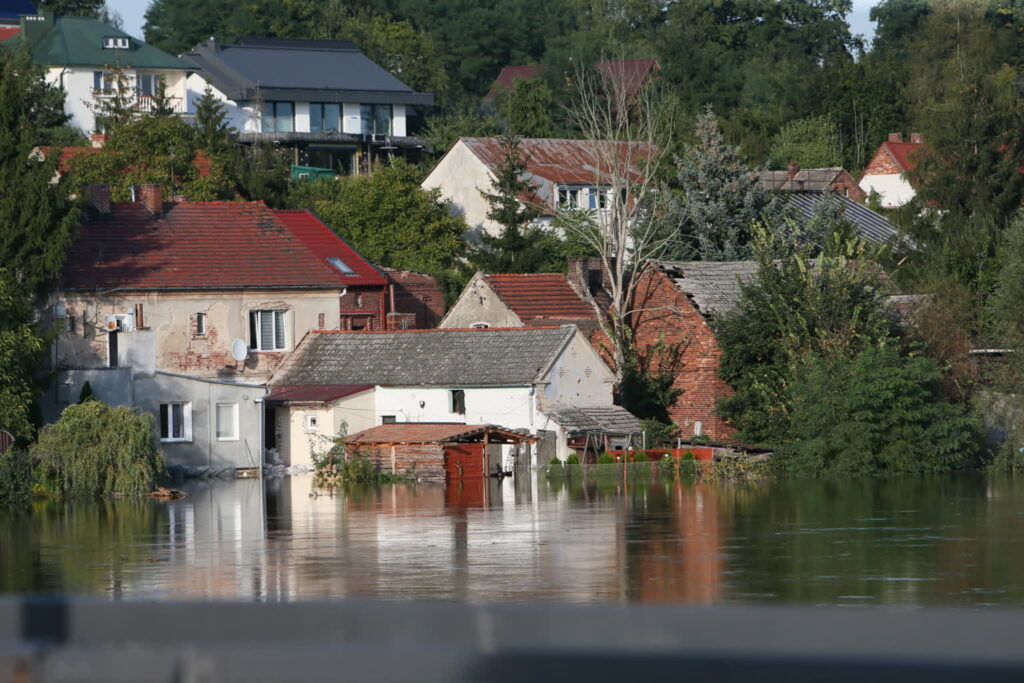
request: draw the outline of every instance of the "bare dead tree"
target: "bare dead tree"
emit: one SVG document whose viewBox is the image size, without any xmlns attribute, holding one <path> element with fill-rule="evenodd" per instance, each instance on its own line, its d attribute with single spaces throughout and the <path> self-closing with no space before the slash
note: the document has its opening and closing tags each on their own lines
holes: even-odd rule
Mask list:
<svg viewBox="0 0 1024 683">
<path fill-rule="evenodd" d="M 569 120 L 586 139 L 593 141 L 593 186 L 607 191 L 606 198 L 592 209 L 560 208 L 558 222 L 567 234 L 574 235 L 598 255 L 608 276 L 610 304 L 604 306 L 588 291 L 582 292 L 594 309 L 605 333 L 611 341 L 610 353 L 617 384 L 623 379 L 624 364 L 632 337 L 629 327 L 630 307 L 639 282 L 657 259 L 661 258 L 674 238 L 674 227 L 665 224 L 670 198 L 657 173 L 672 145 L 674 116 L 672 102 L 652 83 L 639 83 L 620 60 L 604 62 L 601 71 L 579 63 L 575 69 L 573 98 L 566 109 Z"/>
</svg>

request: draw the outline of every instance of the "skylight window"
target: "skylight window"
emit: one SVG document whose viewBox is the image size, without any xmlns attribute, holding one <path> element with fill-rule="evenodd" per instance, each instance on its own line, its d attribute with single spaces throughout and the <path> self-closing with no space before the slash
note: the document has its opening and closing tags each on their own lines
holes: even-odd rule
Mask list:
<svg viewBox="0 0 1024 683">
<path fill-rule="evenodd" d="M 354 275 L 355 271 L 341 260 L 339 257 L 328 257 L 327 260 L 329 264 L 344 275 Z"/>
<path fill-rule="evenodd" d="M 125 37 L 105 37 L 103 43 L 104 48 L 109 49 L 129 49 L 129 38 Z"/>
</svg>

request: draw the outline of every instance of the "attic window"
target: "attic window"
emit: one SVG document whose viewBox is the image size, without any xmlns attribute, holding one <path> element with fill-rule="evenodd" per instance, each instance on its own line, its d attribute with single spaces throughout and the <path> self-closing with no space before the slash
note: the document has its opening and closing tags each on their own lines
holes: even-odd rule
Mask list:
<svg viewBox="0 0 1024 683">
<path fill-rule="evenodd" d="M 326 259 L 329 264 L 344 275 L 354 275 L 355 273 L 353 269 L 352 269 L 339 258 L 337 257 L 329 257 Z"/>
<path fill-rule="evenodd" d="M 129 49 L 129 37 L 105 37 L 103 40 L 103 47 L 106 49 Z"/>
</svg>

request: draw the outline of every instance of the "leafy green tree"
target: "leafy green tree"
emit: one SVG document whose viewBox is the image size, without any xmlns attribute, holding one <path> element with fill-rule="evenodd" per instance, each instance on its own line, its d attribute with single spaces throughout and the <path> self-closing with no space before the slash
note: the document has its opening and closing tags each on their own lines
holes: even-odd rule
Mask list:
<svg viewBox="0 0 1024 683">
<path fill-rule="evenodd" d="M 48 349 L 48 340 L 39 333 L 32 321 L 33 313 L 30 299 L 25 298 L 17 285 L 9 276 L 9 272 L 0 270 L 0 428 L 10 432 L 20 444 L 25 445 L 33 438 L 38 421 L 37 400 L 43 391 L 38 373 Z"/>
<path fill-rule="evenodd" d="M 531 80 L 517 79 L 512 90 L 498 94 L 497 111 L 509 134 L 533 138 L 545 138 L 554 136 L 554 126 L 551 114 L 556 110 L 552 90 L 544 79 L 539 78 Z"/>
<path fill-rule="evenodd" d="M 859 238 L 846 241 L 838 234 L 820 251 L 813 245 L 757 227 L 754 252 L 759 267 L 755 279 L 742 285 L 741 297 L 735 308 L 716 322 L 718 343 L 722 349 L 720 375 L 736 392 L 719 404 L 719 412 L 738 429 L 741 439 L 756 443 L 781 444 L 789 433 L 793 398 L 786 392 L 799 365 L 812 353 L 827 358 L 850 358 L 866 348 L 896 343 L 899 331 L 884 301 L 884 285 L 877 267 L 873 265 L 873 251 Z"/>
<path fill-rule="evenodd" d="M 26 50 L 0 50 L 0 227 L 0 262 L 7 271 L 8 285 L 24 295 L 32 293 L 57 275 L 71 241 L 77 220 L 75 204 L 69 197 L 68 183 L 63 180 L 53 182 L 57 159 L 40 160 L 33 152 L 43 129 L 57 121 L 63 122 L 67 118 L 53 110 L 64 103 L 44 79 L 42 69 L 32 64 Z"/>
<path fill-rule="evenodd" d="M 479 236 L 480 244 L 470 249 L 469 262 L 476 269 L 492 273 L 517 273 L 550 272 L 560 270 L 564 262 L 560 249 L 561 241 L 551 233 L 531 224 L 541 213 L 540 207 L 530 201 L 523 201 L 525 197 L 532 197 L 535 189 L 526 176 L 528 159 L 522 156 L 519 137 L 505 136 L 501 138 L 503 158 L 495 173 L 493 192 L 480 190 L 489 207 L 487 217 L 501 226 L 498 237 L 482 231 Z"/>
<path fill-rule="evenodd" d="M 105 8 L 105 0 L 40 0 L 36 3 L 41 11 L 50 11 L 57 15 L 68 16 L 100 17 Z"/>
<path fill-rule="evenodd" d="M 19 449 L 12 449 L 5 453 L 0 454 L 0 509 L 26 503 L 29 499 L 35 480 L 31 458 L 25 450 Z"/>
<path fill-rule="evenodd" d="M 493 137 L 501 132 L 498 121 L 492 116 L 486 113 L 472 102 L 466 100 L 449 104 L 446 108 L 430 117 L 423 136 L 433 148 L 435 153 L 442 154 L 449 150 L 460 137 Z"/>
<path fill-rule="evenodd" d="M 780 461 L 788 470 L 804 474 L 834 474 L 935 473 L 960 470 L 973 463 L 980 450 L 979 423 L 963 407 L 941 400 L 938 395 L 943 374 L 933 360 L 923 357 L 902 355 L 892 346 L 867 347 L 852 357 L 811 355 L 798 367 L 788 391 L 792 403 L 791 440 L 779 452 Z"/>
<path fill-rule="evenodd" d="M 789 162 L 796 162 L 805 168 L 816 168 L 840 166 L 841 152 L 838 128 L 828 115 L 824 115 L 795 120 L 785 125 L 772 140 L 770 155 L 772 165 L 776 168 L 785 168 Z"/>
<path fill-rule="evenodd" d="M 288 201 L 293 208 L 311 208 L 339 235 L 371 262 L 381 266 L 432 273 L 449 269 L 461 251 L 461 236 L 465 229 L 464 221 L 452 216 L 448 205 L 440 199 L 438 190 L 426 191 L 419 186 L 420 178 L 415 168 L 400 160 L 382 167 L 369 175 L 344 177 L 294 185 Z"/>
<path fill-rule="evenodd" d="M 140 496 L 154 490 L 159 480 L 166 475 L 164 456 L 156 446 L 156 422 L 153 415 L 125 407 L 112 407 L 95 399 L 66 407 L 58 421 L 43 428 L 30 453 L 38 464 L 37 474 L 40 485 L 51 494 L 62 498 L 95 497 L 117 494 L 129 496 Z"/>
<path fill-rule="evenodd" d="M 700 259 L 722 261 L 747 259 L 750 254 L 749 244 L 752 226 L 759 221 L 775 222 L 782 210 L 780 201 L 772 198 L 759 184 L 757 176 L 744 162 L 739 148 L 726 144 L 713 111 L 708 107 L 698 116 L 695 129 L 697 143 L 686 146 L 684 154 L 676 163 L 676 194 L 672 212 L 679 227 L 679 236 L 670 253 L 671 258 L 686 259 L 699 255 Z"/>
<path fill-rule="evenodd" d="M 157 80 L 154 94 L 151 99 L 149 116 L 157 118 L 166 118 L 176 116 L 176 114 L 172 100 L 167 94 L 165 79 L 161 77 L 156 79 Z"/>
</svg>

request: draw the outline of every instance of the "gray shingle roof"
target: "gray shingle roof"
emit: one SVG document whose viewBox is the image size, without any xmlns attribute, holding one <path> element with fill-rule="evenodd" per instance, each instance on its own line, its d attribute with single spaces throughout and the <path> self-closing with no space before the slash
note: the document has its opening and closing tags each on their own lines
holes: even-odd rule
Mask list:
<svg viewBox="0 0 1024 683">
<path fill-rule="evenodd" d="M 537 328 L 462 330 L 427 330 L 383 333 L 339 332 L 314 333 L 306 338 L 271 384 L 280 385 L 366 384 L 388 386 L 515 386 L 532 384 L 557 356 L 576 332 L 575 326 L 567 325 L 556 328 Z"/>
<path fill-rule="evenodd" d="M 182 58 L 200 68 L 203 77 L 232 100 L 255 100 L 258 92 L 264 101 L 272 100 L 427 105 L 432 104 L 432 95 L 418 93 L 370 59 L 351 43 L 339 41 L 298 40 L 263 38 L 244 38 L 234 45 L 223 45 L 213 39 L 200 44 Z"/>
<path fill-rule="evenodd" d="M 694 302 L 701 314 L 707 316 L 724 314 L 733 308 L 739 300 L 742 282 L 748 281 L 757 272 L 758 264 L 752 261 L 718 262 L 702 261 L 678 262 L 662 261 L 657 265 L 675 282 L 676 286 Z"/>
<path fill-rule="evenodd" d="M 642 433 L 642 427 L 639 419 L 620 406 L 578 407 L 555 405 L 545 409 L 544 413 L 571 434 L 578 433 L 599 433 L 621 435 Z"/>
<path fill-rule="evenodd" d="M 896 231 L 887 219 L 853 200 L 837 194 L 833 194 L 834 199 L 840 202 L 845 219 L 855 226 L 860 236 L 869 241 L 879 244 L 887 243 L 897 235 Z M 824 199 L 826 195 L 820 192 L 792 192 L 784 194 L 790 206 L 795 210 L 798 220 L 808 221 L 813 218 L 816 208 Z"/>
</svg>

